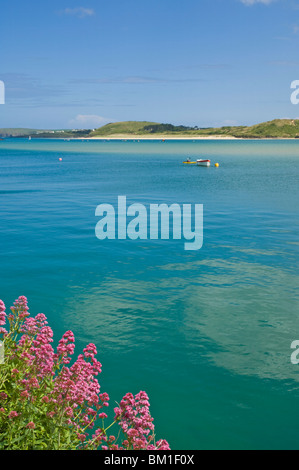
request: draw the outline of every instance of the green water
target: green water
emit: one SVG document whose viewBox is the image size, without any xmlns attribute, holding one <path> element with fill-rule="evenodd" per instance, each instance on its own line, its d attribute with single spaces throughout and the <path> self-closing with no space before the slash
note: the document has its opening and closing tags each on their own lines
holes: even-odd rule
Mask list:
<svg viewBox="0 0 299 470">
<path fill-rule="evenodd" d="M 45 313 L 54 331 L 56 343 L 67 329 L 75 331 L 77 355 L 88 342 L 96 343 L 103 368 L 101 379 L 102 391 L 108 392 L 113 406 L 127 392 L 148 391 L 158 438 L 166 438 L 173 449 L 299 449 L 298 410 L 298 366 L 291 364 L 291 342 L 299 338 L 298 317 L 299 141 L 113 142 L 85 142 L 9 140 L 0 142 L 0 190 L 1 212 L 0 248 L 1 260 L 0 297 L 8 307 L 20 294 L 28 297 L 31 314 Z M 184 251 L 184 240 L 98 240 L 95 235 L 95 208 L 102 203 L 117 204 L 118 195 L 127 195 L 128 204 L 138 202 L 147 206 L 151 203 L 203 204 L 204 242 L 201 251 Z M 211 158 L 210 169 L 181 164 L 187 158 Z M 219 169 L 212 165 L 219 161 Z"/>
</svg>

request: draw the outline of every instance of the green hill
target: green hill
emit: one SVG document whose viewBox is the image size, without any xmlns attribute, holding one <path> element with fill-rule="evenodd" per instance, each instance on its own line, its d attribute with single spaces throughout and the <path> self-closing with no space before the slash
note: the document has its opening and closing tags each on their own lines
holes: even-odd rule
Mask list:
<svg viewBox="0 0 299 470">
<path fill-rule="evenodd" d="M 34 134 L 38 132 L 39 131 L 35 129 L 19 128 L 0 128 L 0 136 L 2 137 L 6 137 L 13 136 L 11 137 L 20 136 L 28 136 L 32 134 Z"/>
<path fill-rule="evenodd" d="M 285 119 L 276 119 L 274 120 L 249 126 L 226 126 L 218 128 L 207 128 L 189 127 L 181 125 L 177 126 L 170 124 L 164 124 L 155 122 L 141 121 L 130 121 L 110 123 L 94 130 L 87 129 L 85 130 L 48 130 L 26 129 L 0 129 L 0 137 L 27 137 L 30 135 L 34 138 L 64 138 L 62 139 L 95 137 L 104 138 L 128 138 L 153 136 L 162 137 L 179 137 L 222 136 L 238 138 L 259 138 L 263 139 L 268 138 L 299 138 L 299 120 Z"/>
<path fill-rule="evenodd" d="M 200 130 L 198 134 L 207 135 L 224 135 L 239 138 L 299 138 L 299 120 L 283 119 L 276 119 L 274 120 L 250 126 L 236 126 L 232 127 L 210 128 Z"/>
<path fill-rule="evenodd" d="M 236 132 L 239 136 L 249 137 L 266 138 L 299 138 L 299 120 L 283 119 L 276 119 L 271 121 L 270 121 L 259 124 L 254 125 L 250 127 L 244 128 Z"/>
<path fill-rule="evenodd" d="M 90 133 L 90 137 L 102 136 L 119 135 L 128 135 L 126 134 L 134 135 L 149 134 L 150 132 L 144 128 L 148 126 L 154 126 L 158 123 L 143 121 L 125 121 L 123 122 L 110 123 L 102 127 L 95 130 Z"/>
<path fill-rule="evenodd" d="M 16 128 L 0 128 L 0 137 L 4 138 L 9 137 L 27 137 L 31 136 L 33 138 L 75 138 L 86 137 L 90 135 L 91 130 L 67 130 L 69 129 L 61 130 L 44 130 L 38 129 Z"/>
</svg>

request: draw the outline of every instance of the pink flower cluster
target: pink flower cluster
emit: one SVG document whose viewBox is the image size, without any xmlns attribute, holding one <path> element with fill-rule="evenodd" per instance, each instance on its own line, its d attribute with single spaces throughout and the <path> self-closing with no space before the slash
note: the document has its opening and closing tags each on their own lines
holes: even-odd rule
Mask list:
<svg viewBox="0 0 299 470">
<path fill-rule="evenodd" d="M 119 424 L 125 436 L 122 447 L 119 447 L 114 436 L 107 436 L 105 428 L 98 427 L 90 441 L 86 429 L 92 429 L 100 419 L 103 426 L 107 415 L 103 410 L 109 406 L 109 394 L 100 392 L 100 385 L 97 378 L 102 369 L 101 363 L 96 359 L 97 351 L 96 346 L 91 343 L 86 346 L 76 360 L 70 365 L 75 346 L 75 339 L 72 331 L 67 331 L 59 342 L 55 353 L 52 346 L 53 340 L 53 330 L 49 327 L 46 316 L 40 313 L 34 318 L 30 316 L 26 297 L 22 296 L 15 301 L 8 317 L 11 329 L 15 328 L 18 335 L 18 341 L 2 328 L 0 333 L 4 333 L 4 340 L 10 341 L 10 357 L 7 363 L 10 368 L 10 377 L 13 382 L 14 399 L 2 390 L 0 394 L 0 403 L 12 403 L 10 410 L 6 415 L 10 422 L 22 418 L 25 409 L 24 403 L 34 404 L 34 409 L 40 407 L 47 419 L 51 418 L 51 424 L 57 420 L 58 428 L 74 429 L 77 438 L 84 449 L 89 447 L 115 450 L 126 449 L 169 450 L 169 444 L 164 439 L 155 443 L 153 419 L 149 411 L 149 402 L 147 394 L 142 391 L 134 396 L 130 393 L 126 394 L 121 401 L 119 407 L 114 409 L 115 415 L 114 422 Z M 0 299 L 0 326 L 5 325 L 6 317 L 4 304 Z M 32 415 L 24 416 L 27 429 L 35 429 L 36 423 L 31 420 Z M 6 413 L 5 408 L 0 406 L 0 416 Z"/>
<path fill-rule="evenodd" d="M 84 411 L 82 418 L 84 425 L 92 428 L 98 412 L 103 406 L 108 406 L 109 397 L 108 394 L 100 394 L 100 386 L 98 381 L 95 377 L 101 372 L 101 363 L 94 357 L 97 353 L 96 348 L 94 344 L 89 344 L 70 368 L 63 366 L 60 373 L 56 378 L 54 384 L 53 395 L 58 406 L 64 403 L 68 403 L 67 416 L 72 416 L 73 412 L 79 407 L 84 407 Z M 63 342 L 58 346 L 59 352 L 56 357 L 61 358 L 65 361 L 69 343 Z M 65 339 L 72 340 L 71 332 L 65 333 Z"/>
<path fill-rule="evenodd" d="M 4 303 L 1 299 L 0 302 L 0 325 L 4 325 L 6 322 L 5 303 L 4 305 Z"/>
<path fill-rule="evenodd" d="M 22 319 L 27 317 L 31 314 L 29 314 L 29 310 L 27 302 L 27 298 L 24 296 L 20 296 L 14 303 L 14 304 L 11 308 L 12 315 L 11 313 L 10 315 L 18 316 L 19 319 Z"/>
<path fill-rule="evenodd" d="M 68 364 L 71 360 L 71 356 L 74 352 L 75 345 L 74 344 L 75 340 L 74 335 L 72 331 L 67 331 L 63 336 L 59 342 L 58 346 L 57 347 L 57 353 L 54 358 L 64 364 Z"/>
<path fill-rule="evenodd" d="M 0 333 L 5 334 L 7 334 L 7 331 L 1 326 L 5 325 L 6 321 L 5 305 L 3 301 L 1 299 L 0 302 Z"/>
<path fill-rule="evenodd" d="M 54 350 L 50 343 L 53 343 L 53 330 L 47 325 L 48 323 L 45 315 L 40 313 L 34 318 L 30 317 L 26 318 L 20 330 L 23 334 L 19 340 L 18 347 L 22 349 L 21 356 L 22 359 L 35 370 L 36 377 L 43 378 L 49 375 L 54 375 L 53 369 L 54 363 Z M 26 378 L 24 382 L 26 384 Z"/>
<path fill-rule="evenodd" d="M 115 420 L 119 420 L 119 424 L 123 431 L 128 436 L 128 440 L 132 445 L 134 450 L 154 450 L 158 448 L 161 450 L 169 450 L 169 444 L 165 441 L 159 441 L 156 445 L 152 442 L 154 438 L 153 432 L 154 428 L 153 419 L 150 414 L 149 409 L 150 404 L 146 392 L 141 391 L 134 397 L 132 393 L 127 393 L 120 402 L 120 406 L 114 409 L 115 415 Z"/>
</svg>

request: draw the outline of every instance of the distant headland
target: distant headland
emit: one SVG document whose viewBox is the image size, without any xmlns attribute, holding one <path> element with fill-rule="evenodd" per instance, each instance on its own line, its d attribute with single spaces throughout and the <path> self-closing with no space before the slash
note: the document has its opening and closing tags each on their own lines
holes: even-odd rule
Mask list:
<svg viewBox="0 0 299 470">
<path fill-rule="evenodd" d="M 4 138 L 11 137 L 20 138 L 24 137 L 39 138 L 74 139 L 292 139 L 299 138 L 299 119 L 277 119 L 265 122 L 249 126 L 225 126 L 217 128 L 209 127 L 205 128 L 181 126 L 145 121 L 127 121 L 110 123 L 96 129 L 66 129 L 48 130 L 18 128 L 0 128 L 0 137 Z"/>
</svg>

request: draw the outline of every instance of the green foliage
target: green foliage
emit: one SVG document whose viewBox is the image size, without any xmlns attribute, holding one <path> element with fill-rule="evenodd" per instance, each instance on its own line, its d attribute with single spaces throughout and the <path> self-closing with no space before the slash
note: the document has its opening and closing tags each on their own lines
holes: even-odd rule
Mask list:
<svg viewBox="0 0 299 470">
<path fill-rule="evenodd" d="M 95 345 L 91 343 L 86 346 L 76 360 L 72 359 L 75 348 L 75 337 L 70 329 L 64 334 L 58 344 L 55 352 L 52 346 L 53 333 L 44 314 L 38 314 L 34 317 L 30 316 L 26 297 L 20 296 L 11 308 L 11 313 L 7 316 L 4 303 L 0 299 L 0 336 L 3 340 L 1 347 L 5 352 L 0 364 L 0 450 L 134 450 L 169 450 L 169 444 L 161 438 L 157 443 L 155 437 L 153 419 L 150 414 L 147 394 L 142 391 L 135 395 L 129 393 L 124 396 L 118 407 L 114 408 L 114 417 L 109 425 L 105 425 L 106 413 L 109 404 L 109 396 L 106 392 L 102 393 L 97 377 L 101 372 L 102 365 L 96 358 L 97 351 Z M 116 431 L 116 436 L 107 433 L 113 426 Z M 9 330 L 3 327 L 8 319 Z"/>
<path fill-rule="evenodd" d="M 39 132 L 35 129 L 17 128 L 1 128 L 0 131 L 0 137 L 10 137 L 27 136 L 37 133 L 35 132 Z"/>
<path fill-rule="evenodd" d="M 218 128 L 207 128 L 189 127 L 181 125 L 175 126 L 171 124 L 167 124 L 144 122 L 133 121 L 113 123 L 108 124 L 90 133 L 90 137 L 115 137 L 136 136 L 159 135 L 167 137 L 172 135 L 189 137 L 212 136 L 222 136 L 240 138 L 299 138 L 299 120 L 277 119 L 272 121 L 262 123 L 251 126 L 225 126 Z"/>
<path fill-rule="evenodd" d="M 148 125 L 143 128 L 144 131 L 147 131 L 151 133 L 162 133 L 162 134 L 166 132 L 184 132 L 189 130 L 193 130 L 193 128 L 191 127 L 187 127 L 182 125 L 180 126 L 175 126 L 171 124 L 155 124 L 153 125 Z"/>
<path fill-rule="evenodd" d="M 49 130 L 19 129 L 0 129 L 0 136 L 5 137 L 27 137 L 30 135 L 34 138 L 64 138 L 62 139 L 97 137 L 106 138 L 136 136 L 149 136 L 154 134 L 157 136 L 183 136 L 187 137 L 214 136 L 222 136 L 240 138 L 299 138 L 299 120 L 280 119 L 270 121 L 250 126 L 225 126 L 218 128 L 198 128 L 197 126 L 191 127 L 181 125 L 177 126 L 166 123 L 167 124 L 144 121 L 129 121 L 110 123 L 94 130 L 57 130 L 53 131 Z"/>
<path fill-rule="evenodd" d="M 91 132 L 89 129 L 85 130 L 51 130 L 24 129 L 22 128 L 2 128 L 0 131 L 0 137 L 5 138 L 14 137 L 23 138 L 27 138 L 30 136 L 33 138 L 61 138 L 65 139 L 70 138 L 84 138 L 88 137 Z"/>
<path fill-rule="evenodd" d="M 145 127 L 159 125 L 159 124 L 153 122 L 141 121 L 142 122 L 136 121 L 126 121 L 122 122 L 111 123 L 97 129 L 90 134 L 91 137 L 102 136 L 107 137 L 105 136 L 126 135 L 128 134 L 133 135 L 141 135 L 151 133 L 145 130 Z"/>
</svg>

